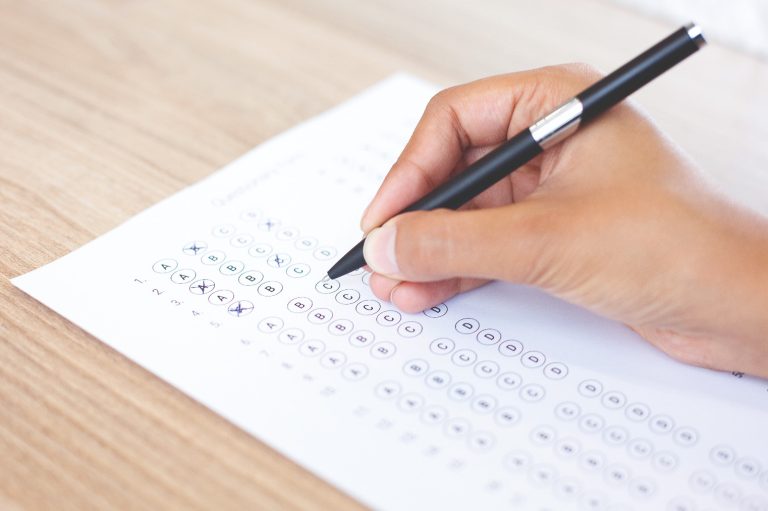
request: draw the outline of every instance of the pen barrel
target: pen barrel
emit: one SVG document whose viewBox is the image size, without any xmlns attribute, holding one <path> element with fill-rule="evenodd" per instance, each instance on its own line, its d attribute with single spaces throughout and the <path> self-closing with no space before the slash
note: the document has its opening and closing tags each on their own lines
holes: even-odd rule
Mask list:
<svg viewBox="0 0 768 511">
<path fill-rule="evenodd" d="M 615 105 L 649 82 L 697 51 L 705 42 L 701 33 L 696 25 L 689 25 L 678 30 L 621 67 L 597 82 L 576 96 L 583 104 L 582 122 L 588 121 Z"/>
<path fill-rule="evenodd" d="M 446 181 L 420 200 L 403 210 L 399 214 L 414 211 L 432 210 L 442 208 L 456 209 L 518 168 L 528 162 L 543 150 L 533 137 L 530 130 L 526 129 L 510 139 L 471 165 L 463 172 Z M 336 279 L 365 265 L 363 248 L 364 239 L 342 257 L 328 272 L 328 277 Z"/>
<path fill-rule="evenodd" d="M 447 181 L 418 201 L 400 212 L 401 213 L 442 208 L 456 209 L 486 189 L 510 174 L 514 170 L 528 162 L 542 151 L 541 146 L 533 138 L 530 131 L 526 129 L 475 162 L 462 172 Z"/>
</svg>

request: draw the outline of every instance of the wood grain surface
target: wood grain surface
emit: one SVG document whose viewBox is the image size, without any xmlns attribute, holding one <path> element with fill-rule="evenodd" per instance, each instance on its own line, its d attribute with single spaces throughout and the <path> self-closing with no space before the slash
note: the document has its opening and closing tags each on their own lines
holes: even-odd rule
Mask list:
<svg viewBox="0 0 768 511">
<path fill-rule="evenodd" d="M 267 138 L 339 102 L 393 72 L 403 69 L 446 86 L 495 73 L 567 61 L 586 61 L 608 71 L 674 29 L 598 0 L 581 1 L 339 0 L 225 0 L 210 2 L 183 0 L 0 0 L 0 509 L 359 509 L 361 505 L 131 362 L 11 286 L 8 279 L 60 257 L 177 190 L 200 179 Z M 636 99 L 729 194 L 768 213 L 768 64 L 714 45 L 640 93 Z"/>
</svg>

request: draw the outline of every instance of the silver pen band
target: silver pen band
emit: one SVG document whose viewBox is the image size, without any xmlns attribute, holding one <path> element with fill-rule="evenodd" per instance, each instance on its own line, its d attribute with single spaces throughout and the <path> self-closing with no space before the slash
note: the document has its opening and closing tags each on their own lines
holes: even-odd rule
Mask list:
<svg viewBox="0 0 768 511">
<path fill-rule="evenodd" d="M 561 141 L 569 136 L 578 129 L 580 123 L 583 110 L 582 102 L 575 96 L 547 115 L 543 117 L 530 126 L 529 130 L 533 138 L 543 150 L 545 150 Z"/>
</svg>

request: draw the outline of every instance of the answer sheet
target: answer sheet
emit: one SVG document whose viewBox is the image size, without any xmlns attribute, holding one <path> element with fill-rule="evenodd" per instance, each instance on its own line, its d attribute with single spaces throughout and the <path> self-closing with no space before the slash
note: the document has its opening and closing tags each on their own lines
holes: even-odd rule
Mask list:
<svg viewBox="0 0 768 511">
<path fill-rule="evenodd" d="M 67 256 L 12 281 L 15 285 L 128 357 L 365 504 L 377 509 L 484 510 L 645 510 L 768 509 L 768 382 L 735 373 L 722 373 L 677 364 L 619 324 L 598 317 L 531 288 L 494 283 L 417 314 L 404 314 L 373 296 L 363 269 L 336 281 L 324 280 L 327 269 L 359 239 L 358 218 L 410 135 L 435 87 L 412 77 L 398 74 L 331 110 L 263 144 L 202 181 L 165 200 Z"/>
</svg>

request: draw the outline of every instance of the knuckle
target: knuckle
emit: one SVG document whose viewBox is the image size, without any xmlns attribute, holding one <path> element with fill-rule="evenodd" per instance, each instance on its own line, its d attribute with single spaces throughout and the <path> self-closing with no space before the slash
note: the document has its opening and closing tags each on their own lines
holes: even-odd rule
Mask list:
<svg viewBox="0 0 768 511">
<path fill-rule="evenodd" d="M 466 91 L 467 84 L 463 85 L 458 85 L 441 90 L 434 95 L 429 101 L 426 108 L 426 112 L 431 113 L 441 112 L 452 109 L 450 108 L 456 98 L 462 96 Z"/>
<path fill-rule="evenodd" d="M 450 89 L 443 89 L 431 97 L 427 105 L 427 111 L 443 110 L 448 101 L 448 97 L 450 93 Z"/>
</svg>

